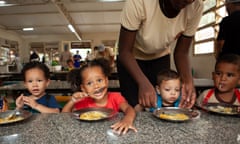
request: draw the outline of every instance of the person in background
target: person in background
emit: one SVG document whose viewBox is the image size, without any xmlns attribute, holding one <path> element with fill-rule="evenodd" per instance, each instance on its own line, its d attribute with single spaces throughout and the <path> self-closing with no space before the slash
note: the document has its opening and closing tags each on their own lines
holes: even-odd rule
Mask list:
<svg viewBox="0 0 240 144">
<path fill-rule="evenodd" d="M 114 60 L 114 54 L 112 50 L 112 48 L 104 46 L 103 44 L 102 44 L 98 46 L 97 51 L 95 57 L 96 59 L 103 58 L 109 61 L 110 66 L 112 69 L 115 65 Z"/>
<path fill-rule="evenodd" d="M 235 54 L 227 54 L 222 56 L 217 59 L 215 66 L 215 70 L 212 74 L 212 78 L 214 82 L 214 88 L 203 91 L 200 95 L 197 100 L 197 103 L 199 106 L 204 105 L 210 103 L 222 103 L 227 104 L 236 105 L 240 106 L 240 93 L 238 89 L 236 88 L 240 80 L 240 56 Z"/>
<path fill-rule="evenodd" d="M 134 110 L 127 102 L 122 95 L 118 92 L 108 92 L 108 77 L 110 73 L 110 68 L 107 61 L 104 59 L 97 59 L 91 61 L 84 65 L 79 69 L 75 69 L 71 71 L 68 76 L 68 80 L 71 84 L 74 90 L 82 91 L 80 92 L 76 92 L 72 95 L 72 99 L 64 106 L 62 112 L 70 112 L 86 108 L 97 107 L 109 108 L 114 110 L 116 112 L 121 111 L 125 113 L 125 115 L 122 120 L 112 125 L 111 128 L 116 131 L 120 134 L 124 134 L 130 129 L 137 131 L 133 124 L 136 114 Z"/>
<path fill-rule="evenodd" d="M 60 106 L 57 102 L 54 96 L 47 94 L 45 91 L 50 82 L 50 73 L 48 67 L 44 64 L 40 62 L 30 62 L 26 64 L 25 64 L 22 70 L 22 73 L 25 87 L 27 88 L 30 94 L 31 95 L 27 96 L 22 94 L 16 99 L 16 109 L 23 109 L 28 110 L 34 113 L 59 113 L 60 111 Z"/>
<path fill-rule="evenodd" d="M 33 50 L 32 54 L 30 56 L 29 62 L 30 60 L 30 62 L 35 61 L 40 61 L 40 58 L 36 51 L 37 50 Z"/>
<path fill-rule="evenodd" d="M 69 50 L 68 46 L 66 46 L 68 45 L 64 46 L 64 50 L 60 55 L 60 62 L 62 66 L 62 68 L 63 70 L 68 69 L 67 60 L 72 59 L 72 55 L 70 51 Z"/>
<path fill-rule="evenodd" d="M 67 68 L 65 68 L 69 71 L 72 71 L 70 70 L 74 69 L 74 65 L 72 59 L 68 59 L 67 62 Z"/>
<path fill-rule="evenodd" d="M 191 71 L 191 65 L 189 61 L 189 51 L 193 37 L 197 29 L 201 16 L 202 16 L 203 4 L 202 0 L 127 0 L 123 9 L 120 20 L 121 21 L 121 25 L 119 41 L 119 55 L 117 61 L 117 69 L 119 76 L 121 93 L 134 108 L 139 111 L 137 104 L 143 105 L 145 107 L 156 107 L 157 97 L 154 87 L 156 84 L 156 76 L 159 71 L 163 69 L 170 69 L 170 59 L 171 47 L 175 46 L 174 51 L 174 60 L 177 70 L 180 75 L 182 82 L 182 97 L 180 105 L 182 107 L 192 107 L 196 99 L 196 94 Z"/>
<path fill-rule="evenodd" d="M 4 112 L 8 110 L 8 102 L 5 96 L 0 95 L 0 112 Z"/>
<path fill-rule="evenodd" d="M 227 17 L 223 18 L 219 25 L 219 31 L 216 42 L 215 48 L 216 52 L 215 55 L 216 59 L 220 57 L 220 56 L 224 54 L 231 53 L 240 55 L 240 48 L 239 50 L 240 44 L 239 45 L 240 39 L 240 35 L 239 37 L 240 31 L 240 26 L 239 28 L 240 22 L 240 0 L 226 0 L 226 8 L 229 15 Z"/>
<path fill-rule="evenodd" d="M 80 62 L 82 58 L 80 54 L 79 55 L 79 50 L 77 50 L 75 55 L 73 56 L 74 64 L 75 69 L 76 68 L 80 68 Z"/>
</svg>

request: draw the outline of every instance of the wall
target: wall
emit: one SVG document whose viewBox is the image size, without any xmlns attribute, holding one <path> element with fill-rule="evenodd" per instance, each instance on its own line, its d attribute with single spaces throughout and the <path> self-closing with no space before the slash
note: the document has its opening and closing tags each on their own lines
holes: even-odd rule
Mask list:
<svg viewBox="0 0 240 144">
<path fill-rule="evenodd" d="M 65 41 L 77 41 L 76 37 L 73 35 L 58 35 L 30 36 L 32 37 L 28 36 L 21 37 L 17 34 L 6 31 L 0 29 L 0 35 L 7 39 L 12 40 L 18 41 L 19 42 L 20 56 L 22 60 L 27 61 L 29 57 L 29 44 L 32 42 L 47 42 L 60 41 L 58 42 Z M 207 55 L 193 56 L 192 51 L 192 47 L 189 53 L 189 54 L 192 67 L 194 69 L 195 73 L 195 77 L 200 78 L 211 78 L 211 74 L 213 70 L 215 62 L 215 59 L 213 55 Z M 119 33 L 90 33 L 88 34 L 83 34 L 82 37 L 87 40 L 91 40 L 92 42 L 92 47 L 101 44 L 102 39 L 103 40 L 118 40 L 118 37 Z M 174 70 L 175 68 L 173 58 L 171 58 L 171 66 Z"/>
</svg>

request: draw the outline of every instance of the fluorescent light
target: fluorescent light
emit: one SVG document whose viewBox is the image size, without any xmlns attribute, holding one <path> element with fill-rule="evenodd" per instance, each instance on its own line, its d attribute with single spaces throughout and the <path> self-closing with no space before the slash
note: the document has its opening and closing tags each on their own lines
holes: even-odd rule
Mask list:
<svg viewBox="0 0 240 144">
<path fill-rule="evenodd" d="M 0 5 L 2 5 L 6 3 L 5 1 L 0 0 Z"/>
<path fill-rule="evenodd" d="M 99 1 L 106 2 L 120 2 L 125 0 L 101 0 Z"/>
<path fill-rule="evenodd" d="M 23 31 L 33 31 L 35 29 L 31 27 L 28 28 L 23 28 Z"/>
<path fill-rule="evenodd" d="M 68 28 L 72 31 L 71 32 L 75 33 L 76 32 L 72 25 L 70 24 L 68 24 Z"/>
</svg>

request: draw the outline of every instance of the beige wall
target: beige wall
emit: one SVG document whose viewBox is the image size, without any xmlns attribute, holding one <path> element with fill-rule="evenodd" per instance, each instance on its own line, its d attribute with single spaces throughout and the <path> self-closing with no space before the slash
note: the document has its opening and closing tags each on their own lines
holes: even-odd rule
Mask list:
<svg viewBox="0 0 240 144">
<path fill-rule="evenodd" d="M 19 42 L 20 56 L 22 60 L 27 61 L 29 57 L 29 52 L 30 46 L 28 45 L 32 42 L 51 42 L 60 41 L 58 42 L 65 41 L 77 41 L 76 37 L 73 35 L 60 35 L 34 36 L 29 36 L 21 37 L 17 34 L 6 31 L 0 29 L 0 36 L 4 36 L 5 39 L 18 41 Z M 194 56 L 192 55 L 192 51 L 190 51 L 190 55 L 189 53 L 191 63 L 193 68 L 195 72 L 195 77 L 200 78 L 211 78 L 211 74 L 213 70 L 215 62 L 215 59 L 213 55 L 208 55 Z M 87 40 L 91 40 L 92 42 L 92 47 L 101 44 L 102 39 L 103 40 L 118 40 L 118 37 L 119 33 L 90 33 L 88 34 L 83 34 L 82 37 Z M 171 66 L 174 70 L 175 68 L 173 58 L 171 62 Z"/>
</svg>

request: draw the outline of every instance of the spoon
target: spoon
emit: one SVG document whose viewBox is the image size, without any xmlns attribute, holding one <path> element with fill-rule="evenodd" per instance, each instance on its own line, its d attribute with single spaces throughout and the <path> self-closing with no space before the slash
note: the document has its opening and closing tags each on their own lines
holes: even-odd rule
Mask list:
<svg viewBox="0 0 240 144">
<path fill-rule="evenodd" d="M 98 90 L 88 93 L 86 94 L 91 95 L 96 94 L 101 92 L 107 87 L 105 86 L 103 87 L 98 89 Z"/>
<path fill-rule="evenodd" d="M 4 117 L 5 120 L 9 120 L 15 118 L 17 114 L 18 116 L 19 112 L 16 108 L 15 110 L 11 111 L 6 117 Z"/>
</svg>

